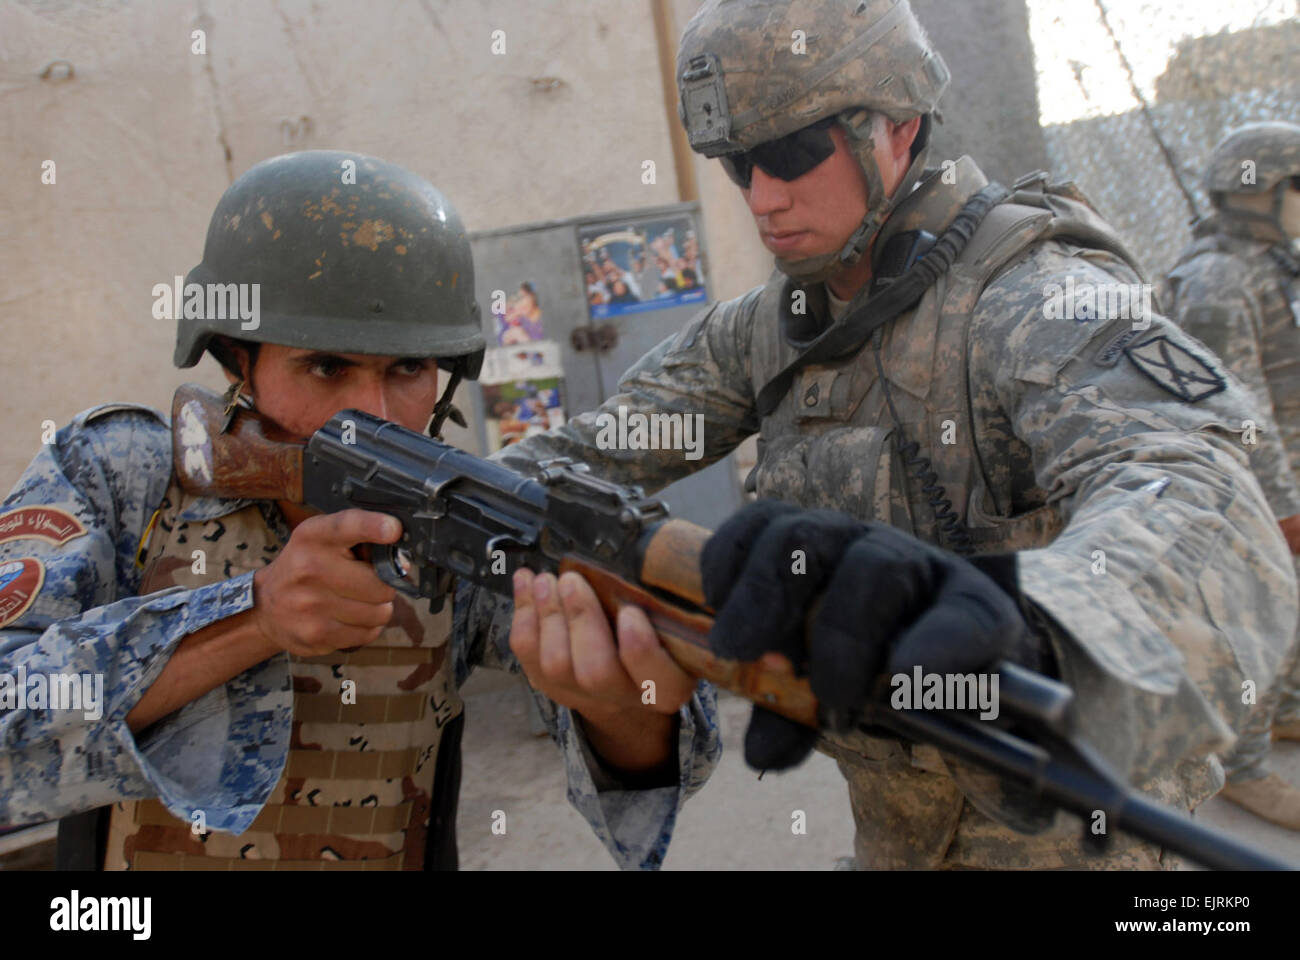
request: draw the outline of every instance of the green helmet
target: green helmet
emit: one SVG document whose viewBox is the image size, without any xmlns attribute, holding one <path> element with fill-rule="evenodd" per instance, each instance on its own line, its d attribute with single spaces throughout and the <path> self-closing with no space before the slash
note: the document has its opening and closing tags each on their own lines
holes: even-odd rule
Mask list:
<svg viewBox="0 0 1300 960">
<path fill-rule="evenodd" d="M 1248 193 L 1261 194 L 1272 190 L 1284 179 L 1300 175 L 1300 126 L 1283 122 L 1258 122 L 1239 127 L 1226 136 L 1215 148 L 1211 156 L 1205 182 L 1206 190 L 1213 196 L 1225 193 Z"/>
<path fill-rule="evenodd" d="M 470 245 L 458 215 L 438 189 L 410 171 L 370 156 L 337 151 L 309 151 L 273 157 L 250 168 L 224 192 L 211 218 L 202 261 L 186 276 L 187 300 L 190 283 L 210 292 L 229 284 L 257 284 L 257 322 L 243 320 L 220 293 L 212 300 L 215 315 L 193 316 L 180 309 L 174 363 L 181 368 L 195 365 L 206 348 L 228 367 L 231 363 L 214 336 L 345 353 L 437 358 L 440 366 L 473 379 L 479 374 L 485 345 L 477 302 Z"/>
<path fill-rule="evenodd" d="M 692 149 L 710 158 L 745 151 L 832 116 L 842 126 L 867 178 L 869 212 L 841 252 L 801 261 L 776 261 L 784 273 L 804 281 L 823 279 L 860 258 L 895 205 L 887 200 L 873 152 L 872 114 L 879 113 L 898 123 L 923 116 L 911 166 L 893 196 L 900 202 L 919 178 L 928 153 L 930 119 L 951 77 L 906 0 L 708 0 L 685 28 L 678 52 L 679 113 Z"/>
<path fill-rule="evenodd" d="M 1204 183 L 1224 230 L 1273 242 L 1288 237 L 1282 218 L 1284 191 L 1281 187 L 1288 178 L 1300 176 L 1300 126 L 1283 122 L 1258 122 L 1239 127 L 1226 136 L 1213 150 Z M 1271 211 L 1267 213 L 1232 202 L 1233 195 L 1264 195 L 1273 194 Z"/>
</svg>

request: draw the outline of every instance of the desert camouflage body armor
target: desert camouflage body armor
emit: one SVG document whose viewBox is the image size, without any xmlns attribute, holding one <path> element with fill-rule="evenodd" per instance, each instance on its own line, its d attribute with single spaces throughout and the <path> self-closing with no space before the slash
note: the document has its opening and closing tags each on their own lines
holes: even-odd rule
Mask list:
<svg viewBox="0 0 1300 960">
<path fill-rule="evenodd" d="M 118 803 L 112 811 L 104 869 L 189 870 L 287 869 L 423 870 L 429 830 L 443 834 L 453 826 L 459 771 L 439 748 L 449 728 L 458 733 L 462 704 L 452 678 L 449 606 L 435 616 L 421 603 L 418 610 L 399 595 L 394 620 L 372 645 L 310 658 L 291 655 L 293 730 L 287 765 L 267 803 L 249 830 L 239 835 L 195 832 L 193 824 L 176 818 L 156 799 Z M 282 546 L 263 511 L 271 506 L 253 503 L 236 512 L 209 520 L 189 511 L 196 503 L 172 482 L 146 546 L 141 595 L 174 586 L 192 588 L 262 568 L 277 557 Z M 450 807 L 434 798 L 449 789 L 452 793 Z M 203 572 L 198 573 L 194 551 L 203 550 Z M 454 856 L 454 848 L 436 851 L 438 858 Z M 345 697 L 345 680 L 356 684 Z"/>
</svg>

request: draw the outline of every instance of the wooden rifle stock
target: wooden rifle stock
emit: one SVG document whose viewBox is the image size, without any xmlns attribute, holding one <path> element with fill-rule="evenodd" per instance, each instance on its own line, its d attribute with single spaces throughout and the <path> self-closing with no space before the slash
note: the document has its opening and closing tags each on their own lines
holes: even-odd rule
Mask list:
<svg viewBox="0 0 1300 960">
<path fill-rule="evenodd" d="M 627 604 L 643 608 L 660 641 L 683 670 L 804 725 L 817 728 L 817 702 L 806 679 L 764 668 L 760 662 L 743 662 L 719 658 L 710 650 L 707 640 L 714 619 L 706 613 L 689 610 L 665 600 L 642 585 L 631 584 L 600 567 L 569 557 L 560 564 L 561 571 L 574 570 L 587 578 L 611 621 L 616 622 L 618 611 Z M 653 532 L 641 573 L 641 583 L 706 609 L 700 579 L 700 556 L 711 531 L 682 520 L 668 520 Z"/>
<path fill-rule="evenodd" d="M 226 409 L 217 394 L 199 385 L 185 383 L 175 391 L 172 408 L 174 470 L 182 488 L 195 495 L 236 499 L 287 500 L 296 503 L 302 503 L 303 445 L 276 441 L 267 438 L 264 418 L 242 408 Z"/>
</svg>

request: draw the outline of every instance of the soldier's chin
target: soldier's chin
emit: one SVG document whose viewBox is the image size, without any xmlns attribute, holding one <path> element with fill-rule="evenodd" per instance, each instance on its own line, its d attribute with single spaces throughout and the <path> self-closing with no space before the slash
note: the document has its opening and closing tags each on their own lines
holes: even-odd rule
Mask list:
<svg viewBox="0 0 1300 960">
<path fill-rule="evenodd" d="M 775 265 L 779 271 L 799 283 L 807 284 L 825 281 L 841 269 L 838 251 L 814 257 L 795 260 L 775 256 Z"/>
</svg>

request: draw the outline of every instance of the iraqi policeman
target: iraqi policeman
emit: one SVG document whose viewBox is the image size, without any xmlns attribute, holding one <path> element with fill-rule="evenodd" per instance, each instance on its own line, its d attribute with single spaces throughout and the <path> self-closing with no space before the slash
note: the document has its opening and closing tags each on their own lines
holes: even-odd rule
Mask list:
<svg viewBox="0 0 1300 960">
<path fill-rule="evenodd" d="M 526 672 L 567 769 L 569 795 L 621 866 L 654 868 L 662 859 L 679 806 L 707 777 L 720 752 L 711 691 L 675 668 L 638 610 L 626 615 L 619 646 L 550 644 L 546 666 L 481 633 L 453 632 L 451 604 L 437 612 L 408 603 L 352 552 L 358 544 L 396 542 L 401 524 L 384 514 L 354 509 L 321 516 L 295 502 L 190 496 L 173 475 L 171 428 L 160 414 L 135 404 L 107 404 L 77 415 L 35 458 L 0 508 L 0 796 L 0 825 L 63 818 L 58 855 L 64 866 L 90 869 L 342 869 L 454 869 L 463 707 L 458 690 L 476 665 Z M 232 382 L 229 399 L 260 411 L 276 440 L 303 441 L 341 409 L 355 408 L 419 431 L 439 431 L 458 380 L 477 376 L 484 350 L 469 244 L 457 213 L 431 184 L 402 168 L 359 154 L 314 150 L 273 158 L 249 169 L 224 193 L 211 219 L 202 261 L 186 278 L 174 362 L 190 368 L 209 350 Z M 100 679 L 94 705 L 55 703 L 35 695 L 67 675 Z M 645 707 L 631 676 L 657 681 L 657 705 Z"/>
</svg>

